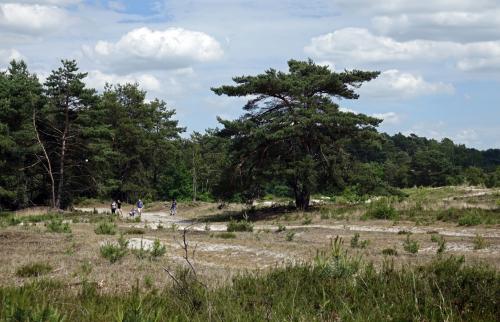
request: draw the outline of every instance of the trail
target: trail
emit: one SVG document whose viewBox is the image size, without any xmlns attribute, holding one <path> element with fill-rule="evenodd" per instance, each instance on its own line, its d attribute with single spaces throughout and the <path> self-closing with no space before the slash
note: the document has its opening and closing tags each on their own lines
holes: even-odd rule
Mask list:
<svg viewBox="0 0 500 322">
<path fill-rule="evenodd" d="M 285 225 L 287 230 L 310 229 L 321 229 L 337 231 L 367 232 L 380 233 L 397 234 L 403 231 L 410 232 L 414 234 L 428 234 L 434 232 L 444 236 L 455 237 L 474 237 L 479 234 L 481 236 L 487 238 L 500 238 L 500 232 L 496 229 L 488 229 L 466 228 L 458 227 L 455 229 L 444 228 L 437 226 L 414 227 L 414 226 L 399 225 L 383 226 L 385 225 L 352 224 L 315 224 L 303 225 L 292 224 Z M 220 232 L 227 231 L 227 224 L 223 223 L 202 223 L 184 218 L 178 215 L 172 216 L 166 212 L 158 211 L 153 212 L 143 212 L 141 218 L 141 222 L 133 225 L 135 227 L 141 227 L 153 229 L 157 229 L 160 224 L 165 228 L 170 228 L 174 227 L 178 230 L 182 230 L 189 227 L 190 230 L 197 231 L 207 231 Z M 254 230 L 263 230 L 276 231 L 279 225 L 266 224 L 254 224 Z M 109 209 L 105 208 L 95 208 L 100 213 L 109 213 Z M 81 211 L 93 211 L 94 208 L 75 208 Z M 124 214 L 123 219 L 129 216 Z"/>
</svg>

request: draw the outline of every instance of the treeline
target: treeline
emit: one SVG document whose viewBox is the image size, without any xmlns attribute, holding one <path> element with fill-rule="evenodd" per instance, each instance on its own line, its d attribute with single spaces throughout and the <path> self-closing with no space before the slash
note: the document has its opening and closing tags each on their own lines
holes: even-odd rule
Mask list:
<svg viewBox="0 0 500 322">
<path fill-rule="evenodd" d="M 449 138 L 439 141 L 414 136 L 380 134 L 375 130 L 380 120 L 361 114 L 341 112 L 334 98 L 357 99 L 355 88 L 378 76 L 377 72 L 350 71 L 335 73 L 310 61 L 303 62 L 291 60 L 288 73 L 269 70 L 260 75 L 234 78 L 236 85 L 211 89 L 219 95 L 252 97 L 244 107 L 245 114 L 235 121 L 220 120 L 221 129 L 212 129 L 183 138 L 181 134 L 186 131 L 174 118 L 176 112 L 160 100 L 147 101 L 139 84 L 107 85 L 102 93 L 87 87 L 85 81 L 86 74 L 79 71 L 75 61 L 62 61 L 61 67 L 53 71 L 43 84 L 28 69 L 26 63 L 13 61 L 7 71 L 0 73 L 0 209 L 14 209 L 36 205 L 50 205 L 57 208 L 66 208 L 80 198 L 118 198 L 126 201 L 145 200 L 186 199 L 247 201 L 270 194 L 295 198 L 297 207 L 307 208 L 311 194 L 317 193 L 330 194 L 349 193 L 357 195 L 398 193 L 398 188 L 417 186 L 437 186 L 466 183 L 475 185 L 500 186 L 500 149 L 481 151 L 454 144 Z"/>
</svg>

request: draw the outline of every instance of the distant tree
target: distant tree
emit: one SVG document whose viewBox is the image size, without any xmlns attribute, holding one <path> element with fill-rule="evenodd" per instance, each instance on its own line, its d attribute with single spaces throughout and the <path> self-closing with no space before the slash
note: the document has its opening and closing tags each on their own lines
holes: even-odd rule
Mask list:
<svg viewBox="0 0 500 322">
<path fill-rule="evenodd" d="M 481 185 L 485 183 L 485 175 L 482 169 L 477 167 L 468 167 L 464 172 L 465 178 L 468 184 L 474 186 Z"/>
<path fill-rule="evenodd" d="M 355 91 L 361 84 L 377 77 L 380 73 L 355 70 L 337 73 L 324 66 L 320 66 L 311 61 L 302 61 L 290 60 L 288 74 L 271 69 L 257 76 L 234 77 L 235 86 L 223 86 L 211 89 L 218 95 L 239 96 L 252 96 L 244 107 L 246 114 L 234 121 L 218 119 L 224 127 L 219 134 L 232 140 L 230 149 L 233 163 L 233 176 L 248 197 L 255 197 L 262 193 L 262 185 L 273 178 L 280 178 L 290 187 L 294 194 L 296 207 L 302 209 L 309 207 L 310 195 L 317 190 L 318 179 L 328 171 L 330 165 L 336 157 L 343 153 L 346 142 L 355 138 L 370 139 L 380 121 L 367 115 L 341 112 L 334 99 L 355 99 L 359 97 Z"/>
<path fill-rule="evenodd" d="M 414 179 L 414 183 L 418 186 L 442 186 L 446 185 L 448 176 L 452 175 L 452 164 L 445 154 L 440 151 L 432 149 L 421 149 L 415 153 L 415 155 L 412 161 L 412 171 Z"/>
<path fill-rule="evenodd" d="M 45 189 L 42 165 L 36 157 L 38 150 L 35 144 L 32 118 L 33 112 L 42 102 L 42 87 L 35 75 L 30 73 L 24 61 L 11 61 L 7 71 L 0 73 L 0 209 L 6 208 L 12 209 L 27 206 L 35 201 L 43 201 Z"/>
</svg>

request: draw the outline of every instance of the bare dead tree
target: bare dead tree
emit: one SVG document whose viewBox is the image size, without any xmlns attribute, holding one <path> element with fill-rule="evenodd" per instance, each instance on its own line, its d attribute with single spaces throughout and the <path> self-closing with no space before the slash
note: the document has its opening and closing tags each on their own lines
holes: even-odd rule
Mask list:
<svg viewBox="0 0 500 322">
<path fill-rule="evenodd" d="M 49 176 L 51 181 L 51 208 L 55 208 L 56 204 L 55 185 L 51 162 L 45 147 L 39 135 L 36 124 L 36 111 L 37 110 L 33 109 L 33 125 L 37 140 L 42 150 L 44 155 L 45 163 L 43 162 L 41 157 L 37 154 L 35 154 L 37 158 L 42 164 L 44 168 Z"/>
</svg>

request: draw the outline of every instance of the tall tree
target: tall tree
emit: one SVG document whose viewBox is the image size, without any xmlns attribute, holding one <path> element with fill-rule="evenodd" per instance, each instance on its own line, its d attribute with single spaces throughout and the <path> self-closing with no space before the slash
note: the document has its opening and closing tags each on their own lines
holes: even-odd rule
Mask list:
<svg viewBox="0 0 500 322">
<path fill-rule="evenodd" d="M 54 167 L 56 180 L 55 185 L 55 208 L 63 208 L 68 201 L 69 192 L 65 190 L 69 187 L 69 178 L 73 175 L 83 175 L 80 171 L 85 163 L 83 158 L 85 146 L 81 140 L 82 129 L 79 120 L 81 113 L 88 108 L 94 100 L 95 91 L 86 88 L 83 80 L 88 74 L 78 72 L 77 62 L 73 60 L 62 60 L 62 66 L 50 74 L 45 83 L 45 91 L 47 98 L 47 103 L 42 111 L 43 117 L 39 120 L 42 134 L 41 143 L 46 150 L 50 151 L 49 159 Z"/>
<path fill-rule="evenodd" d="M 365 137 L 367 133 L 373 133 L 380 120 L 362 114 L 346 113 L 339 110 L 339 106 L 333 99 L 357 99 L 358 95 L 355 91 L 361 84 L 377 77 L 380 72 L 368 72 L 356 70 L 337 73 L 324 66 L 317 65 L 311 61 L 302 61 L 290 60 L 288 74 L 271 69 L 257 76 L 234 77 L 235 86 L 223 86 L 211 89 L 218 95 L 239 96 L 252 96 L 244 107 L 246 114 L 234 121 L 218 119 L 224 127 L 219 134 L 232 138 L 234 173 L 251 198 L 259 194 L 263 183 L 273 177 L 282 178 L 293 191 L 297 208 L 304 209 L 308 207 L 311 193 L 316 191 L 318 178 L 326 172 L 332 159 L 343 151 L 343 146 L 348 139 Z"/>
</svg>

